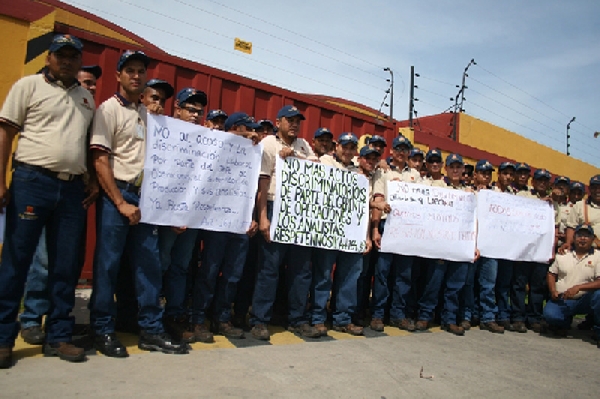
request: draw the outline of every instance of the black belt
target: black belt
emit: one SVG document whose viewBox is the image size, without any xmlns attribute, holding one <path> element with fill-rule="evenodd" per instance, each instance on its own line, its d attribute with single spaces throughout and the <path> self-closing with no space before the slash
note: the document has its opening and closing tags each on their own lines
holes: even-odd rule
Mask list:
<svg viewBox="0 0 600 399">
<path fill-rule="evenodd" d="M 64 181 L 71 181 L 76 180 L 82 178 L 83 174 L 74 175 L 76 174 L 70 174 L 66 172 L 55 172 L 43 167 L 29 164 L 14 160 L 13 164 L 15 168 L 17 167 L 30 170 L 36 171 L 41 173 L 47 176 L 55 178 Z"/>
<path fill-rule="evenodd" d="M 141 187 L 121 180 L 115 179 L 116 184 L 119 189 L 122 189 L 128 192 L 134 193 L 139 195 Z"/>
</svg>

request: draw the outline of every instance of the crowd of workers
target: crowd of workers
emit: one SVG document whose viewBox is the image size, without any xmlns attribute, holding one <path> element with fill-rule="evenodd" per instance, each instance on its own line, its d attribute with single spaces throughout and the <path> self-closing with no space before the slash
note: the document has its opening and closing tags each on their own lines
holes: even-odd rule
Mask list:
<svg viewBox="0 0 600 399">
<path fill-rule="evenodd" d="M 567 335 L 575 314 L 589 315 L 579 327 L 592 329 L 600 339 L 600 263 L 595 232 L 600 228 L 600 174 L 591 178 L 587 187 L 564 176 L 553 178 L 545 168 L 532 171 L 528 164 L 505 162 L 497 166 L 497 181 L 491 182 L 495 166 L 482 159 L 469 172 L 460 154 L 443 155 L 437 148 L 424 153 L 401 135 L 389 142 L 376 134 L 359 150 L 357 137 L 349 131 L 336 137 L 326 126 L 315 131 L 312 144 L 298 136 L 304 115 L 292 104 L 280 108 L 275 122 L 254 119 L 241 111 L 228 114 L 218 109 L 208 110 L 207 94 L 190 86 L 177 91 L 166 81 L 147 78 L 148 57 L 141 51 L 124 51 L 115 67 L 119 90 L 95 109 L 95 83 L 103 72 L 98 66 L 82 67 L 82 43 L 71 35 L 58 35 L 51 41 L 45 69 L 36 75 L 24 77 L 13 85 L 0 112 L 0 203 L 6 215 L 6 232 L 0 267 L 0 368 L 13 367 L 12 349 L 19 331 L 26 342 L 42 346 L 43 354 L 74 362 L 85 360 L 85 350 L 73 344 L 75 290 L 81 270 L 87 207 L 96 204 L 96 245 L 93 269 L 93 289 L 90 301 L 90 330 L 96 350 L 111 358 L 129 356 L 115 331 L 136 332 L 140 349 L 175 354 L 188 354 L 191 342 L 213 342 L 213 333 L 240 340 L 249 332 L 255 339 L 270 340 L 269 324 L 282 323 L 298 336 L 315 339 L 328 334 L 328 329 L 361 336 L 365 328 L 383 332 L 385 324 L 412 332 L 427 331 L 435 321 L 450 333 L 461 336 L 473 326 L 496 333 L 529 331 Z M 139 204 L 145 152 L 147 113 L 165 114 L 165 101 L 175 95 L 174 118 L 239 135 L 261 144 L 263 149 L 253 222 L 246 234 L 208 231 L 178 226 L 156 226 L 140 222 Z M 556 256 L 546 263 L 518 262 L 480 257 L 476 251 L 473 262 L 454 262 L 379 252 L 387 215 L 390 211 L 385 182 L 394 180 L 475 192 L 486 189 L 548 201 L 556 216 Z M 273 242 L 269 234 L 276 189 L 275 158 L 293 156 L 362 174 L 369 180 L 371 221 L 365 253 L 352 253 Z M 13 139 L 18 135 L 10 188 L 5 184 Z M 390 145 L 390 158 L 381 157 Z"/>
</svg>

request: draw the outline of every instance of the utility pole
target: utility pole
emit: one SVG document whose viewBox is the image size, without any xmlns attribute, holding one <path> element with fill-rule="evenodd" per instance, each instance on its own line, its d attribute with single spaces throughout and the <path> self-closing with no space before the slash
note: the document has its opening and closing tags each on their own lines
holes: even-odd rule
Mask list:
<svg viewBox="0 0 600 399">
<path fill-rule="evenodd" d="M 390 121 L 393 121 L 393 115 L 394 95 L 394 80 L 393 71 L 388 67 L 387 67 L 383 70 L 389 72 L 391 76 L 391 79 L 387 79 L 388 82 L 390 82 L 390 96 L 391 94 L 390 103 L 390 113 L 389 117 Z"/>
<path fill-rule="evenodd" d="M 569 156 L 570 156 L 570 129 L 571 123 L 573 123 L 576 119 L 576 117 L 572 117 L 572 118 L 567 125 L 566 130 L 566 155 Z"/>
<path fill-rule="evenodd" d="M 415 75 L 414 70 L 414 66 L 411 66 L 411 70 L 410 89 L 409 110 L 409 127 L 412 128 L 413 126 L 413 122 L 414 100 L 414 79 Z"/>
<path fill-rule="evenodd" d="M 474 59 L 471 59 L 469 63 L 464 70 L 462 78 L 462 83 L 458 92 L 455 98 L 454 112 L 453 121 L 453 126 L 452 139 L 456 141 L 457 137 L 457 133 L 458 113 L 463 111 L 464 93 L 467 86 L 465 85 L 466 81 L 466 77 L 468 76 L 467 71 L 471 65 L 477 65 Z M 460 98 L 460 107 L 459 104 L 459 96 Z"/>
</svg>

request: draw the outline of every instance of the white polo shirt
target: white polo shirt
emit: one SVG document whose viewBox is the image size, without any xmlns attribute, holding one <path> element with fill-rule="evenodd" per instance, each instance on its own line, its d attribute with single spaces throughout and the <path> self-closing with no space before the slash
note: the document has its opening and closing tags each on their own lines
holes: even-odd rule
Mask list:
<svg viewBox="0 0 600 399">
<path fill-rule="evenodd" d="M 549 269 L 549 273 L 557 275 L 556 289 L 559 293 L 563 293 L 570 288 L 586 283 L 592 282 L 600 277 L 600 251 L 596 250 L 592 250 L 593 252 L 584 256 L 582 259 L 577 259 L 575 251 L 570 251 L 563 255 L 557 255 L 554 262 Z M 582 291 L 577 294 L 575 298 L 583 296 L 586 292 Z"/>
</svg>

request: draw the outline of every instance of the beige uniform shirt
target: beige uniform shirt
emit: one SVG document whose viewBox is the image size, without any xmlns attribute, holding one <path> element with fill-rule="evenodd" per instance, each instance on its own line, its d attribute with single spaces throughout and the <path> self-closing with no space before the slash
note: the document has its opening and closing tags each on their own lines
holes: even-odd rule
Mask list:
<svg viewBox="0 0 600 399">
<path fill-rule="evenodd" d="M 531 189 L 527 191 L 523 190 L 524 191 L 520 191 L 515 195 L 527 198 L 539 199 L 541 198 L 538 193 L 533 193 Z M 555 202 L 553 202 L 553 206 L 555 222 L 555 226 L 559 226 L 560 223 L 559 212 L 558 204 Z"/>
<path fill-rule="evenodd" d="M 571 211 L 568 215 L 566 225 L 566 227 L 575 229 L 579 224 L 583 224 L 586 222 L 584 212 L 584 206 L 587 206 L 588 222 L 594 230 L 597 237 L 600 233 L 600 205 L 590 202 L 589 203 L 585 200 L 581 200 L 574 205 L 571 209 Z"/>
<path fill-rule="evenodd" d="M 434 179 L 431 177 L 426 177 L 422 180 L 421 184 L 427 185 L 435 187 L 440 187 L 444 188 L 448 186 L 444 180 L 444 176 L 443 176 L 439 179 Z"/>
<path fill-rule="evenodd" d="M 87 171 L 88 130 L 93 118 L 95 105 L 92 95 L 77 83 L 66 89 L 62 83 L 44 74 L 38 74 L 22 78 L 12 86 L 0 112 L 0 120 L 20 130 L 15 159 L 21 162 L 42 167 L 55 172 L 62 172 L 79 175 Z"/>
<path fill-rule="evenodd" d="M 296 153 L 299 158 L 316 159 L 316 157 L 311 147 L 305 139 L 297 138 L 290 147 L 282 141 L 277 135 L 270 135 L 261 141 L 263 148 L 260 175 L 270 177 L 270 184 L 267 197 L 267 201 L 274 201 L 276 186 L 276 173 L 275 175 L 276 160 L 281 150 L 286 147 L 292 148 Z"/>
<path fill-rule="evenodd" d="M 96 112 L 92 130 L 90 148 L 108 152 L 115 179 L 134 184 L 139 184 L 139 179 L 144 167 L 147 115 L 146 108 L 141 104 L 129 102 L 117 93 L 103 103 L 102 103 Z"/>
<path fill-rule="evenodd" d="M 373 192 L 372 190 L 373 197 L 380 195 L 384 197 L 386 202 L 388 201 L 387 182 L 397 180 L 397 181 L 415 183 L 423 183 L 423 180 L 417 170 L 410 168 L 407 166 L 401 170 L 396 168 L 385 171 L 381 168 L 377 169 L 373 178 Z M 381 218 L 382 220 L 387 218 L 387 213 L 382 213 Z"/>
<path fill-rule="evenodd" d="M 331 155 L 324 155 L 319 158 L 319 159 L 322 164 L 354 172 L 358 172 L 358 166 L 354 161 L 349 165 L 347 166 L 342 163 L 335 157 Z"/>
<path fill-rule="evenodd" d="M 563 255 L 557 255 L 554 262 L 549 269 L 549 272 L 557 275 L 556 289 L 559 293 L 563 293 L 571 287 L 582 284 L 592 282 L 600 277 L 600 251 L 594 249 L 593 252 L 584 256 L 582 259 L 577 259 L 576 255 L 574 251 L 570 251 Z M 577 294 L 575 298 L 583 296 L 586 292 L 582 291 Z"/>
</svg>

